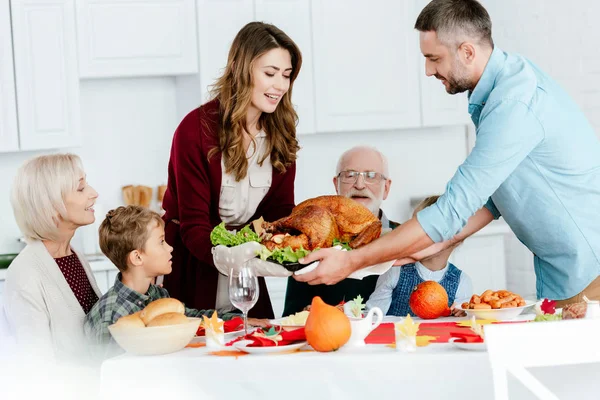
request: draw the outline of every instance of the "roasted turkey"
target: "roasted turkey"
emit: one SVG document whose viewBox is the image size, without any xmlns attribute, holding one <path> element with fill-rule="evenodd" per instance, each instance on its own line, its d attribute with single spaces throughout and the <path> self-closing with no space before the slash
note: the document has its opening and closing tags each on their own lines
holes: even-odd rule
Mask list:
<svg viewBox="0 0 600 400">
<path fill-rule="evenodd" d="M 295 207 L 290 215 L 271 223 L 267 222 L 263 223 L 264 233 L 263 244 L 270 250 L 289 246 L 294 250 L 302 247 L 308 250 L 331 247 L 335 239 L 349 243 L 350 248 L 356 248 L 369 243 L 379 237 L 381 233 L 381 223 L 378 218 L 373 215 L 370 210 L 361 204 L 349 198 L 342 196 L 322 196 L 306 200 Z"/>
</svg>

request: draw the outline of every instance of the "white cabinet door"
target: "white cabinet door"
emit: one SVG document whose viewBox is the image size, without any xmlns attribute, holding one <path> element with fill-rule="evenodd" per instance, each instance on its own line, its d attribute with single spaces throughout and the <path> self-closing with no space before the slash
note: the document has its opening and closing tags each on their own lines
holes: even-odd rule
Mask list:
<svg viewBox="0 0 600 400">
<path fill-rule="evenodd" d="M 469 238 L 454 251 L 450 259 L 453 264 L 469 276 L 472 280 L 474 293 L 480 294 L 487 289 L 496 290 L 506 289 L 507 285 L 505 256 L 504 235 L 499 235 L 473 236 Z"/>
<path fill-rule="evenodd" d="M 12 0 L 11 4 L 18 116 L 21 150 L 28 150 L 80 146 L 79 105 L 79 83 L 77 69 L 76 42 L 74 0 Z"/>
<path fill-rule="evenodd" d="M 420 77 L 422 121 L 424 127 L 430 127 L 454 125 L 466 125 L 471 123 L 470 115 L 468 112 L 468 104 L 467 93 L 463 93 L 452 95 L 447 93 L 443 84 L 436 77 L 427 77 L 425 74 L 425 58 L 421 57 Z"/>
<path fill-rule="evenodd" d="M 108 288 L 112 287 L 114 285 L 115 281 L 116 278 L 119 272 L 116 268 L 107 271 Z"/>
<path fill-rule="evenodd" d="M 201 88 L 199 105 L 209 99 L 209 87 L 215 83 L 216 79 L 220 77 L 226 65 L 230 47 L 238 31 L 246 24 L 254 20 L 254 5 L 252 0 L 198 0 L 197 7 L 198 22 L 200 80 Z"/>
<path fill-rule="evenodd" d="M 8 0 L 0 3 L 0 152 L 7 151 L 17 151 L 19 146 L 18 139 L 17 116 L 14 80 L 13 52 L 10 13 L 10 5 Z"/>
<path fill-rule="evenodd" d="M 316 133 L 315 121 L 313 65 L 311 34 L 311 15 L 310 0 L 256 0 L 256 19 L 264 22 L 273 24 L 285 32 L 297 45 L 302 53 L 303 63 L 299 74 L 294 84 L 293 91 L 293 102 L 299 117 L 299 123 L 297 129 L 297 134 Z"/>
<path fill-rule="evenodd" d="M 131 76 L 174 75 L 196 73 L 198 69 L 195 8 L 195 0 L 77 0 L 77 22 L 80 76 L 84 78 Z"/>
<path fill-rule="evenodd" d="M 360 0 L 331 0 L 312 2 L 313 35 L 317 131 L 343 131 L 387 129 L 417 127 L 421 125 L 418 72 L 418 35 L 413 28 L 416 16 L 415 3 L 411 1 L 375 0 L 367 2 Z"/>
<path fill-rule="evenodd" d="M 109 287 L 109 282 L 107 277 L 108 271 L 98 271 L 93 273 L 96 283 L 102 294 L 105 294 L 108 290 L 110 286 Z"/>
<path fill-rule="evenodd" d="M 419 69 L 419 78 L 421 94 L 421 104 L 422 122 L 423 126 L 428 127 L 455 125 L 465 125 L 471 123 L 470 117 L 468 113 L 468 101 L 466 93 L 451 95 L 447 93 L 443 84 L 435 77 L 427 77 L 425 74 L 425 59 L 419 49 L 418 51 L 420 68 Z M 416 17 L 427 4 L 431 0 L 416 0 Z"/>
</svg>

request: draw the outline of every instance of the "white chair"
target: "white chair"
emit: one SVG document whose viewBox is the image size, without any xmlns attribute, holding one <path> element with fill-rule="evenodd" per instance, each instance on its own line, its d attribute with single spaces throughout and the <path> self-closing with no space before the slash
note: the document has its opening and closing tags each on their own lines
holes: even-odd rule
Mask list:
<svg viewBox="0 0 600 400">
<path fill-rule="evenodd" d="M 542 367 L 576 364 L 595 363 L 600 363 L 600 320 L 582 319 L 565 321 L 530 323 L 498 324 L 486 325 L 484 331 L 493 375 L 495 399 L 500 400 L 508 399 L 508 385 L 507 372 L 509 372 L 530 390 L 537 398 L 545 400 L 558 399 L 552 392 L 525 368 Z"/>
</svg>

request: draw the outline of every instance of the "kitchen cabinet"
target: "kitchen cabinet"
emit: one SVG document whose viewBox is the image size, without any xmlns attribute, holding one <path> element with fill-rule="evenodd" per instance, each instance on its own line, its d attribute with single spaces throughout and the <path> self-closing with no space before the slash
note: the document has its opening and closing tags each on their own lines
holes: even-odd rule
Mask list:
<svg viewBox="0 0 600 400">
<path fill-rule="evenodd" d="M 432 127 L 454 125 L 464 125 L 471 124 L 470 116 L 468 112 L 468 102 L 467 93 L 452 95 L 447 93 L 443 84 L 438 79 L 433 76 L 428 78 L 425 74 L 425 60 L 419 48 L 417 49 L 419 58 L 419 80 L 422 122 L 422 126 L 427 127 Z M 428 4 L 430 0 L 416 0 L 416 11 L 413 21 L 413 26 L 420 11 Z"/>
<path fill-rule="evenodd" d="M 237 32 L 246 24 L 254 20 L 254 0 L 197 0 L 195 17 L 197 26 L 198 44 L 198 74 L 179 76 L 175 78 L 176 85 L 177 116 L 180 120 L 191 111 L 208 101 L 210 97 L 210 88 L 221 75 L 226 65 L 230 47 Z"/>
<path fill-rule="evenodd" d="M 298 45 L 303 55 L 303 66 L 293 88 L 292 101 L 300 118 L 296 133 L 301 134 L 315 133 L 314 91 L 311 26 L 310 0 L 231 0 L 227 1 L 211 0 L 198 0 L 197 7 L 198 40 L 199 50 L 199 75 L 176 77 L 178 118 L 181 118 L 194 108 L 202 104 L 210 99 L 210 88 L 221 75 L 226 65 L 230 47 L 239 30 L 248 23 L 256 20 L 274 24 L 288 34 Z M 226 24 L 219 21 L 227 21 Z"/>
<path fill-rule="evenodd" d="M 509 227 L 502 221 L 495 221 L 477 233 L 467 239 L 453 251 L 450 260 L 454 265 L 468 275 L 472 279 L 474 293 L 481 293 L 488 289 L 496 290 L 507 289 L 507 276 L 505 254 L 505 239 L 511 232 Z"/>
<path fill-rule="evenodd" d="M 10 13 L 10 4 L 6 1 L 0 3 L 0 152 L 7 151 L 17 151 L 19 146 L 18 139 L 15 89 L 14 79 L 13 56 L 11 24 Z"/>
<path fill-rule="evenodd" d="M 316 123 L 318 132 L 394 129 L 401 128 L 412 128 L 421 126 L 420 106 L 418 34 L 413 28 L 417 12 L 414 1 L 392 1 L 380 0 L 368 2 L 356 0 L 332 0 L 312 2 L 312 34 L 314 53 Z"/>
<path fill-rule="evenodd" d="M 97 257 L 89 257 L 88 260 L 95 279 L 98 286 L 102 294 L 106 293 L 109 288 L 113 286 L 115 278 L 118 273 L 118 270 L 114 264 L 104 256 Z"/>
<path fill-rule="evenodd" d="M 16 89 L 20 150 L 32 150 L 79 146 L 81 141 L 79 118 L 79 83 L 77 69 L 75 21 L 75 0 L 10 0 Z"/>
<path fill-rule="evenodd" d="M 254 4 L 252 0 L 230 0 L 226 1 L 216 0 L 197 0 L 197 17 L 199 46 L 200 92 L 199 104 L 206 102 L 209 98 L 209 88 L 221 75 L 227 63 L 228 53 L 234 38 L 240 29 L 249 22 L 254 21 Z"/>
<path fill-rule="evenodd" d="M 256 14 L 256 20 L 273 24 L 284 31 L 297 45 L 302 53 L 303 65 L 294 84 L 292 96 L 299 118 L 299 123 L 297 129 L 297 134 L 315 133 L 314 83 L 313 74 L 313 57 L 311 37 L 311 0 L 256 0 L 255 6 Z"/>
<path fill-rule="evenodd" d="M 425 59 L 421 56 L 420 79 L 422 125 L 425 127 L 432 127 L 454 125 L 464 125 L 471 124 L 470 115 L 468 112 L 468 101 L 467 92 L 453 95 L 447 93 L 443 84 L 436 77 L 427 77 L 425 74 Z"/>
<path fill-rule="evenodd" d="M 131 0 L 127 1 L 113 0 L 77 0 L 77 20 L 79 71 L 81 78 L 92 78 L 191 74 L 198 72 L 198 64 L 195 8 L 195 0 Z"/>
</svg>

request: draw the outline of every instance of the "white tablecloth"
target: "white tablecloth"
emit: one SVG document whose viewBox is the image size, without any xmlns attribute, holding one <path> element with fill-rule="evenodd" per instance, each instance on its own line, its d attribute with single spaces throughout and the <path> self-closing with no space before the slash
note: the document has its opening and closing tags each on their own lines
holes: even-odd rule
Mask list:
<svg viewBox="0 0 600 400">
<path fill-rule="evenodd" d="M 416 353 L 402 353 L 384 345 L 369 345 L 361 349 L 343 350 L 333 353 L 305 352 L 277 355 L 262 355 L 252 354 L 236 358 L 211 356 L 206 348 L 187 348 L 179 352 L 162 356 L 140 357 L 124 355 L 104 362 L 102 366 L 101 398 L 110 400 L 143 396 L 167 396 L 174 399 L 264 399 L 268 398 L 309 400 L 316 399 L 442 399 L 493 399 L 493 382 L 487 352 L 462 351 L 449 344 L 433 344 L 417 349 Z M 560 367 L 531 369 L 532 373 L 558 395 L 562 399 L 598 399 L 600 395 L 600 363 Z M 517 381 L 509 377 L 510 399 L 529 399 L 534 398 Z"/>
</svg>

